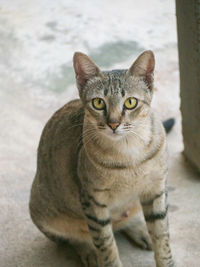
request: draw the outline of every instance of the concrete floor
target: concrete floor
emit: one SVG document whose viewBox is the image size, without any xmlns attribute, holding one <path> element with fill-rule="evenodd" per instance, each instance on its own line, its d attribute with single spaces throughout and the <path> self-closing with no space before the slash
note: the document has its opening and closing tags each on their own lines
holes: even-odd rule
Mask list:
<svg viewBox="0 0 200 267">
<path fill-rule="evenodd" d="M 70 267 L 81 266 L 80 262 L 72 248 L 65 246 L 58 247 L 53 243 L 45 238 L 35 227 L 29 218 L 27 202 L 30 187 L 34 173 L 29 170 L 29 162 L 22 158 L 15 161 L 10 163 L 9 170 L 3 168 L 1 160 L 1 169 L 4 169 L 1 179 L 1 202 L 0 231 L 1 235 L 0 244 L 0 266 L 3 267 L 47 267 L 66 266 Z M 168 141 L 170 154 L 169 189 L 169 215 L 172 251 L 178 267 L 200 267 L 200 214 L 199 210 L 200 206 L 200 177 L 183 158 L 182 153 L 182 144 L 180 130 L 180 120 L 178 120 L 175 127 L 168 137 Z M 123 235 L 119 234 L 116 237 L 119 248 L 120 256 L 125 267 L 151 267 L 155 266 L 152 252 L 142 250 L 132 244 Z M 6 196 L 3 199 L 2 195 Z"/>
<path fill-rule="evenodd" d="M 63 70 L 64 54 L 67 54 L 68 63 L 71 67 L 71 61 L 73 49 L 81 50 L 88 35 L 78 35 L 74 38 L 74 29 L 80 29 L 73 26 L 71 30 L 72 37 L 69 43 L 65 29 L 65 25 L 72 26 L 64 21 L 66 14 L 70 14 L 79 21 L 81 12 L 81 0 L 77 6 L 71 1 L 71 9 L 67 5 L 68 1 L 61 0 L 62 5 L 49 0 L 45 2 L 47 6 L 40 5 L 41 1 L 9 0 L 0 3 L 0 58 L 0 105 L 1 116 L 0 123 L 0 183 L 0 267 L 77 267 L 82 265 L 71 247 L 64 246 L 58 247 L 42 235 L 33 224 L 29 216 L 28 207 L 29 194 L 36 167 L 36 151 L 42 129 L 53 112 L 69 100 L 77 96 L 77 91 L 74 86 L 65 84 L 65 71 L 61 78 L 56 72 L 50 75 L 49 66 Z M 137 41 L 141 36 L 148 50 L 154 42 L 158 47 L 154 50 L 156 55 L 156 73 L 155 77 L 157 89 L 153 103 L 154 108 L 159 112 L 162 119 L 172 116 L 176 118 L 176 125 L 168 136 L 169 152 L 169 216 L 172 250 L 178 267 L 200 267 L 200 177 L 184 159 L 182 154 L 183 148 L 181 133 L 181 119 L 179 109 L 179 96 L 177 51 L 176 44 L 170 34 L 175 35 L 175 17 L 172 9 L 167 10 L 169 1 L 154 0 L 151 7 L 154 14 L 153 20 L 148 21 L 148 16 L 144 16 L 143 9 L 148 5 L 148 1 L 139 1 L 142 3 L 140 11 L 135 10 L 138 6 L 132 0 L 128 3 L 134 6 L 135 14 L 133 24 L 136 28 L 152 25 L 149 30 L 145 30 L 144 34 L 136 36 Z M 154 267 L 153 252 L 144 251 L 133 245 L 123 235 L 116 235 L 120 256 L 125 267 Z M 115 64 L 109 67 L 121 68 L 129 66 L 132 62 L 133 56 L 128 57 L 116 63 L 113 58 L 109 60 Z M 112 18 L 110 28 L 115 36 L 114 30 L 118 29 L 120 38 L 125 30 L 117 27 L 122 17 L 116 18 L 116 14 Z M 93 29 L 93 24 L 98 22 L 101 14 L 91 17 L 89 13 L 88 20 L 83 29 Z M 66 91 L 54 92 L 44 91 L 56 81 L 56 87 L 67 87 Z M 108 10 L 106 25 L 110 22 L 110 14 L 112 7 L 107 8 L 108 2 L 104 0 L 106 10 Z M 49 26 L 53 27 L 55 38 L 50 40 Z M 147 19 L 143 25 L 138 15 Z M 52 21 L 58 18 L 58 29 Z M 129 13 L 129 18 L 126 22 L 132 21 L 132 14 Z M 90 40 L 96 40 L 96 35 L 91 35 Z M 104 34 L 105 27 L 97 29 Z M 115 3 L 119 7 L 121 0 Z M 87 0 L 88 7 L 93 8 Z M 45 45 L 43 35 L 46 34 Z M 122 8 L 122 13 L 127 11 Z M 162 17 L 162 23 L 158 23 Z M 74 76 L 70 69 L 70 75 Z M 149 9 L 145 8 L 147 14 Z M 71 51 L 69 45 L 73 46 Z M 43 74 L 43 79 L 39 76 Z M 171 37 L 166 39 L 165 36 Z"/>
</svg>

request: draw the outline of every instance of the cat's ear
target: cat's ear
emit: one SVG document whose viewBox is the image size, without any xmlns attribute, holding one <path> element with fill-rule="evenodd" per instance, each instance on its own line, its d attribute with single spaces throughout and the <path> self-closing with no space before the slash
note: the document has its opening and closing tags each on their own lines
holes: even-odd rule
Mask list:
<svg viewBox="0 0 200 267">
<path fill-rule="evenodd" d="M 100 70 L 96 64 L 86 55 L 80 52 L 75 52 L 73 59 L 74 71 L 75 71 L 78 88 L 80 90 L 85 85 L 88 80 L 100 74 Z"/>
<path fill-rule="evenodd" d="M 151 89 L 153 85 L 153 77 L 155 64 L 155 60 L 153 52 L 150 50 L 146 50 L 148 51 L 144 51 L 136 60 L 132 65 L 128 71 L 128 74 L 134 76 L 143 78 L 148 87 Z"/>
</svg>

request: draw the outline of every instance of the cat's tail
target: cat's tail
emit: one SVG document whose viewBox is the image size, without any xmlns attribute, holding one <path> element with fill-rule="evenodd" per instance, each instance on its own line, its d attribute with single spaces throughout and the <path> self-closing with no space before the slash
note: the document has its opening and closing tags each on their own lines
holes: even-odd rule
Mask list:
<svg viewBox="0 0 200 267">
<path fill-rule="evenodd" d="M 175 119 L 173 118 L 169 118 L 171 119 L 168 119 L 164 121 L 163 120 L 163 125 L 165 129 L 166 133 L 169 133 L 173 127 L 175 123 Z"/>
</svg>

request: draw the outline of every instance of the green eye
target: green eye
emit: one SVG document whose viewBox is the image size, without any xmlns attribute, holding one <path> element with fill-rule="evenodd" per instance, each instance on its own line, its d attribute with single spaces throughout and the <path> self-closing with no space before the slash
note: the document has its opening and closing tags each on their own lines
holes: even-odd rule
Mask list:
<svg viewBox="0 0 200 267">
<path fill-rule="evenodd" d="M 100 98 L 96 98 L 92 99 L 92 104 L 95 109 L 99 110 L 103 110 L 105 107 L 106 106 L 104 100 Z"/>
<path fill-rule="evenodd" d="M 130 97 L 126 99 L 124 103 L 125 108 L 128 109 L 134 109 L 137 105 L 138 102 L 136 98 L 132 97 Z"/>
</svg>

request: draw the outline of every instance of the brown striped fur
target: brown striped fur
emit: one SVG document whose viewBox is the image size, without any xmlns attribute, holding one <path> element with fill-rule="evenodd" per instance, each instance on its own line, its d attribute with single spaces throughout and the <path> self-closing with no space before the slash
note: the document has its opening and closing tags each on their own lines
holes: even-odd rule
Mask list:
<svg viewBox="0 0 200 267">
<path fill-rule="evenodd" d="M 150 105 L 153 93 L 153 81 L 154 57 L 152 51 L 146 51 L 136 60 L 129 70 L 116 70 L 108 72 L 103 72 L 85 55 L 81 53 L 75 53 L 74 60 L 74 66 L 80 98 L 70 102 L 55 113 L 45 126 L 41 138 L 38 150 L 37 172 L 32 186 L 30 202 L 30 213 L 33 221 L 41 231 L 49 237 L 64 239 L 74 244 L 85 266 L 92 267 L 122 267 L 113 232 L 122 229 L 127 235 L 144 248 L 151 248 L 151 242 L 143 218 L 145 217 L 151 234 L 157 267 L 170 267 L 174 266 L 170 250 L 167 219 L 166 182 L 167 169 L 165 132 L 161 123 L 151 109 Z M 138 106 L 131 110 L 126 109 L 124 105 L 125 100 L 130 97 L 136 97 Z M 92 104 L 93 99 L 98 97 L 104 99 L 106 108 L 97 111 Z M 110 123 L 119 126 L 115 129 L 111 129 Z"/>
</svg>

